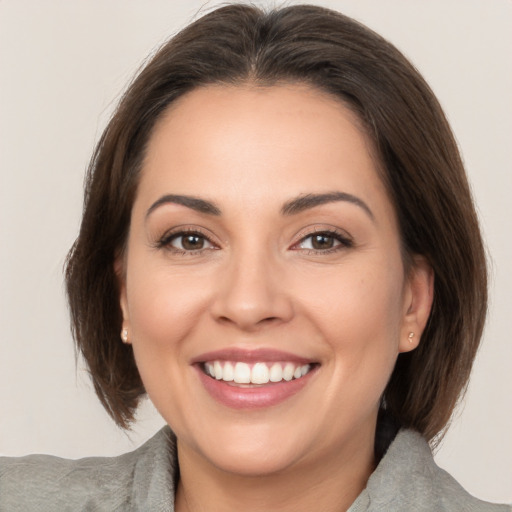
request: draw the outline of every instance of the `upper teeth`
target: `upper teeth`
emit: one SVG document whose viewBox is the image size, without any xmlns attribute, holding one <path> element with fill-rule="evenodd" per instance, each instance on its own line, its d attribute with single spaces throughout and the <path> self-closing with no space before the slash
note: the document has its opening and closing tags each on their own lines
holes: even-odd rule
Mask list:
<svg viewBox="0 0 512 512">
<path fill-rule="evenodd" d="M 205 367 L 206 373 L 218 380 L 222 380 L 228 382 L 233 382 L 241 384 L 266 384 L 269 382 L 291 381 L 293 378 L 297 379 L 307 374 L 310 369 L 310 365 L 298 365 L 290 362 L 284 363 L 272 363 L 258 362 L 252 365 L 242 362 L 214 361 L 205 363 Z"/>
</svg>

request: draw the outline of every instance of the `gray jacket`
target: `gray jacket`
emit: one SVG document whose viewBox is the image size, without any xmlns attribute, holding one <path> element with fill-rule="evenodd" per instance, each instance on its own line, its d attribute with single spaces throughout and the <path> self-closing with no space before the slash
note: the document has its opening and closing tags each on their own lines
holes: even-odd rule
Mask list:
<svg viewBox="0 0 512 512">
<path fill-rule="evenodd" d="M 34 455 L 18 458 L 0 458 L 0 512 L 22 512 L 101 511 L 174 512 L 175 481 L 177 477 L 176 439 L 168 427 L 164 427 L 150 440 L 133 452 L 112 458 L 100 457 L 68 460 L 46 455 Z M 366 487 L 347 512 L 512 512 L 512 506 L 485 503 L 471 496 L 447 473 L 435 464 L 429 446 L 419 434 L 409 430 L 402 430 L 398 434 L 369 480 Z"/>
</svg>

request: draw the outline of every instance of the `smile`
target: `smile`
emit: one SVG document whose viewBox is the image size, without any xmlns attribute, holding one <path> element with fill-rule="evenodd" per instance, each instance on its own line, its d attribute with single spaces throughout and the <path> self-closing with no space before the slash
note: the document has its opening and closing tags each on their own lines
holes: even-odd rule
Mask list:
<svg viewBox="0 0 512 512">
<path fill-rule="evenodd" d="M 216 360 L 203 363 L 203 371 L 212 378 L 226 382 L 231 382 L 235 384 L 243 384 L 264 385 L 269 383 L 278 383 L 284 381 L 288 382 L 295 379 L 299 379 L 309 373 L 312 367 L 310 364 L 298 364 L 291 362 L 258 362 L 252 363 Z"/>
<path fill-rule="evenodd" d="M 278 405 L 285 402 L 305 388 L 309 387 L 308 383 L 314 380 L 320 369 L 322 363 L 306 356 L 269 348 L 248 349 L 232 347 L 198 355 L 190 361 L 191 366 L 195 369 L 204 390 L 217 402 L 232 409 L 259 409 Z"/>
</svg>

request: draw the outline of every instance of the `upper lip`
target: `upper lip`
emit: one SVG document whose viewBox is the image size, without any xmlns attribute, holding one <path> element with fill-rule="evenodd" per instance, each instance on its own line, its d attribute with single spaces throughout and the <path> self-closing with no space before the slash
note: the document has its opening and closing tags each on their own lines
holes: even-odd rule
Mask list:
<svg viewBox="0 0 512 512">
<path fill-rule="evenodd" d="M 191 364 L 195 364 L 218 360 L 221 361 L 231 361 L 251 363 L 256 362 L 276 362 L 283 361 L 301 364 L 309 364 L 315 362 L 311 358 L 307 358 L 288 352 L 268 348 L 248 349 L 244 349 L 232 347 L 209 352 L 198 355 L 191 360 Z"/>
</svg>

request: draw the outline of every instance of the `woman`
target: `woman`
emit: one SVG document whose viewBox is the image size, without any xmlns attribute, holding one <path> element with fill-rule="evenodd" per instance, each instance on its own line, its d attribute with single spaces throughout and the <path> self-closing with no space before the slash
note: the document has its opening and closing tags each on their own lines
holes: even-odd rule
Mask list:
<svg viewBox="0 0 512 512">
<path fill-rule="evenodd" d="M 76 462 L 34 457 L 1 462 L 2 508 L 125 510 L 289 510 L 509 510 L 475 500 L 434 464 L 427 444 L 441 435 L 465 386 L 482 331 L 486 307 L 485 258 L 470 193 L 453 137 L 439 106 L 427 85 L 397 50 L 364 27 L 332 11 L 306 6 L 281 9 L 267 14 L 248 6 L 227 6 L 201 18 L 164 46 L 131 85 L 98 145 L 89 171 L 82 228 L 69 257 L 66 275 L 75 339 L 89 366 L 98 397 L 119 426 L 130 426 L 138 401 L 146 392 L 170 426 L 137 451 L 115 459 L 87 459 Z M 23 497 L 15 489 L 24 481 Z"/>
</svg>

